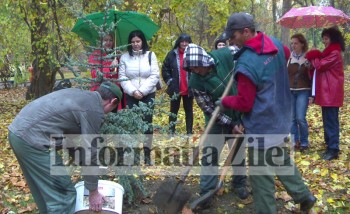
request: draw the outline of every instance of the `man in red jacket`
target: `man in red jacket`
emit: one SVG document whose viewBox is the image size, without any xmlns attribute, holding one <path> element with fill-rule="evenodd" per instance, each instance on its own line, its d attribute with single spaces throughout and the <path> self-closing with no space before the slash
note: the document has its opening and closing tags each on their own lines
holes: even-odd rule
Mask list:
<svg viewBox="0 0 350 214">
<path fill-rule="evenodd" d="M 249 177 L 252 188 L 255 207 L 255 212 L 263 214 L 268 213 L 270 214 L 277 213 L 274 193 L 275 191 L 275 176 L 279 179 L 296 204 L 300 204 L 300 209 L 302 213 L 306 213 L 312 208 L 316 201 L 316 199 L 305 184 L 299 171 L 290 157 L 284 142 L 285 137 L 289 135 L 291 120 L 291 96 L 286 61 L 288 57 L 289 51 L 280 41 L 261 32 L 255 30 L 255 24 L 252 16 L 245 13 L 233 13 L 228 20 L 225 33 L 230 42 L 236 45 L 241 49 L 235 54 L 239 56 L 235 68 L 235 75 L 234 77 L 237 81 L 238 94 L 233 96 L 227 96 L 222 99 L 221 103 L 224 107 L 243 112 L 242 120 L 248 142 Z"/>
</svg>

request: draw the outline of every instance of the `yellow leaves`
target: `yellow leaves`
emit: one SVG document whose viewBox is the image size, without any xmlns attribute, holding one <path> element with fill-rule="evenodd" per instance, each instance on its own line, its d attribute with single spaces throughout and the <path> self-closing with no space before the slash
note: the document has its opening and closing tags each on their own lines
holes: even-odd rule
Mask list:
<svg viewBox="0 0 350 214">
<path fill-rule="evenodd" d="M 310 162 L 305 160 L 302 160 L 300 163 L 301 165 L 308 166 L 310 165 Z"/>
<path fill-rule="evenodd" d="M 338 175 L 334 173 L 333 174 L 332 172 L 331 177 L 334 181 L 337 181 L 338 179 Z"/>
<path fill-rule="evenodd" d="M 239 208 L 243 209 L 245 205 L 240 203 L 238 205 Z"/>
<path fill-rule="evenodd" d="M 323 177 L 327 175 L 328 175 L 329 172 L 327 168 L 322 168 L 321 171 L 321 176 Z"/>
<path fill-rule="evenodd" d="M 334 199 L 332 198 L 328 198 L 327 201 L 329 203 L 334 203 Z"/>
<path fill-rule="evenodd" d="M 24 201 L 26 201 L 26 202 L 30 200 L 30 197 L 28 195 L 24 197 Z"/>
</svg>

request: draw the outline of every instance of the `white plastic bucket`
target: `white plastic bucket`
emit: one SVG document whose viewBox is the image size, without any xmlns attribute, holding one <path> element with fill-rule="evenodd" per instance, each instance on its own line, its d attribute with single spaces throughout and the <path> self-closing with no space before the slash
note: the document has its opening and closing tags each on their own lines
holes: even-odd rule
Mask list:
<svg viewBox="0 0 350 214">
<path fill-rule="evenodd" d="M 103 206 L 102 211 L 98 213 L 105 214 L 122 214 L 122 209 L 124 189 L 120 184 L 110 181 L 102 180 L 98 180 L 98 189 L 100 193 L 104 195 L 107 201 Z M 97 213 L 89 210 L 89 192 L 84 186 L 84 181 L 80 181 L 75 186 L 77 194 L 76 202 L 75 213 L 80 214 Z"/>
</svg>

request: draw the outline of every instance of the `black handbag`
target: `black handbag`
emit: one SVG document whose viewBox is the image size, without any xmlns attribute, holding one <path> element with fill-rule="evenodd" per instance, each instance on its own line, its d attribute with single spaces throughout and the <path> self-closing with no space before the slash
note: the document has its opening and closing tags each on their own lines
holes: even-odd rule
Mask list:
<svg viewBox="0 0 350 214">
<path fill-rule="evenodd" d="M 159 78 L 159 80 L 156 85 L 156 89 L 159 90 L 161 90 L 163 88 L 163 84 L 161 80 Z M 152 52 L 150 51 L 148 55 L 149 64 L 151 67 L 151 56 Z"/>
</svg>

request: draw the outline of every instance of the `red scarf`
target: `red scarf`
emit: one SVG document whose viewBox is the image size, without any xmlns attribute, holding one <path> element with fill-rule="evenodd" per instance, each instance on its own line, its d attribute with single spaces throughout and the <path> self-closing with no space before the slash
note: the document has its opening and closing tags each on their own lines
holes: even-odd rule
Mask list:
<svg viewBox="0 0 350 214">
<path fill-rule="evenodd" d="M 181 95 L 183 96 L 188 95 L 188 90 L 187 77 L 187 73 L 183 68 L 183 60 L 184 50 L 178 48 L 179 55 L 180 71 L 180 84 L 179 88 L 180 94 Z"/>
</svg>

